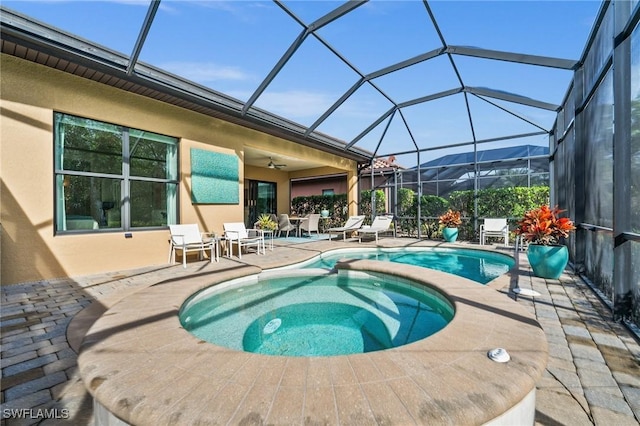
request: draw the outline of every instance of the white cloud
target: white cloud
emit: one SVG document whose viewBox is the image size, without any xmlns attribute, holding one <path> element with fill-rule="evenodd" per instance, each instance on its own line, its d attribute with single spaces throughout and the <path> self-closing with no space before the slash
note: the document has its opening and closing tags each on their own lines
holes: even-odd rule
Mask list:
<svg viewBox="0 0 640 426">
<path fill-rule="evenodd" d="M 251 79 L 250 75 L 246 73 L 240 68 L 231 66 L 223 66 L 212 63 L 184 62 L 168 62 L 160 65 L 161 68 L 192 81 L 202 84 L 219 81 L 228 80 L 240 81 Z"/>
<path fill-rule="evenodd" d="M 262 94 L 256 103 L 256 106 L 285 117 L 301 118 L 299 117 L 312 117 L 315 119 L 327 110 L 331 106 L 335 99 L 326 94 L 315 92 L 293 90 L 284 92 L 267 92 Z"/>
</svg>

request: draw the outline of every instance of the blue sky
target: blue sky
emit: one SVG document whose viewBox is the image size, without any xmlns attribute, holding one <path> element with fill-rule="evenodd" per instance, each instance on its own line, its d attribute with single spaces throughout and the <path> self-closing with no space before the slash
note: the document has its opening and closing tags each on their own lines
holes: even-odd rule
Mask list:
<svg viewBox="0 0 640 426">
<path fill-rule="evenodd" d="M 140 60 L 246 102 L 303 28 L 272 1 L 213 1 L 163 0 L 140 56 Z M 318 31 L 320 37 L 349 61 L 347 66 L 314 37 L 309 37 L 256 102 L 257 106 L 304 125 L 310 125 L 360 77 L 352 68 L 366 74 L 442 46 L 422 1 L 374 1 L 367 3 Z M 468 46 L 569 59 L 579 59 L 600 5 L 600 1 L 434 1 L 429 3 L 447 44 Z M 391 107 L 386 95 L 396 102 L 403 102 L 460 86 L 448 57 L 444 55 L 372 81 L 384 94 L 369 85 L 364 85 L 328 119 L 316 129 L 349 142 Z M 148 1 L 2 1 L 4 6 L 127 55 L 131 53 L 148 7 Z M 462 94 L 402 109 L 404 118 L 396 114 L 381 142 L 386 121 L 360 140 L 356 146 L 383 154 L 414 149 L 410 134 L 421 148 L 469 142 L 473 139 Z M 556 104 L 561 104 L 573 72 L 453 55 L 464 85 L 501 90 Z M 540 130 L 481 99 L 469 96 L 476 139 L 485 139 Z M 283 1 L 302 22 L 310 23 L 341 4 L 333 1 Z M 551 127 L 555 113 L 500 101 L 491 101 L 547 129 Z M 422 159 L 468 150 L 468 148 L 439 150 Z M 539 136 L 515 143 L 547 144 L 547 137 Z M 513 145 L 514 141 L 482 144 L 481 149 Z M 404 163 L 416 163 L 409 157 Z"/>
</svg>

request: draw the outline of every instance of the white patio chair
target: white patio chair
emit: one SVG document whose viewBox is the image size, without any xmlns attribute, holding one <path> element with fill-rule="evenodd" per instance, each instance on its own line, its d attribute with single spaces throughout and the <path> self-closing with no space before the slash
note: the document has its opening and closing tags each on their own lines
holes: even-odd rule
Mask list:
<svg viewBox="0 0 640 426">
<path fill-rule="evenodd" d="M 480 225 L 480 244 L 485 245 L 487 237 L 491 237 L 504 238 L 504 245 L 508 246 L 509 235 L 509 231 L 506 218 L 485 218 L 484 223 Z"/>
<path fill-rule="evenodd" d="M 182 255 L 183 267 L 186 268 L 186 260 L 188 252 L 199 252 L 199 259 L 202 260 L 204 254 L 207 249 L 210 250 L 210 261 L 213 262 L 213 260 L 219 261 L 218 240 L 215 236 L 215 233 L 205 232 L 200 232 L 198 224 L 177 224 L 175 225 L 169 225 L 170 231 L 170 243 L 169 264 L 175 263 L 175 255 L 177 250 L 182 250 Z"/>
<path fill-rule="evenodd" d="M 379 236 L 381 234 L 392 231 L 391 226 L 393 222 L 393 216 L 383 215 L 379 215 L 374 218 L 373 224 L 369 227 L 364 227 L 360 228 L 357 232 L 360 244 L 363 236 L 367 235 L 371 235 L 375 236 L 375 241 L 378 242 Z"/>
<path fill-rule="evenodd" d="M 356 231 L 362 227 L 365 217 L 364 215 L 360 215 L 356 216 L 350 216 L 344 226 L 340 227 L 335 227 L 327 229 L 326 231 L 329 235 L 329 240 L 332 240 L 332 234 L 337 234 L 342 233 L 343 237 L 343 240 L 346 239 L 346 233 Z"/>
<path fill-rule="evenodd" d="M 228 245 L 228 256 L 231 257 L 233 252 L 233 245 L 235 244 L 238 248 L 238 258 L 241 259 L 243 248 L 252 247 L 252 246 L 256 247 L 257 254 L 266 254 L 264 236 L 263 232 L 258 229 L 247 229 L 243 222 L 235 222 L 233 223 L 223 223 L 223 227 L 225 234 L 225 238 Z"/>
<path fill-rule="evenodd" d="M 311 233 L 315 231 L 319 236 L 319 228 L 320 214 L 310 214 L 307 216 L 308 220 L 300 222 L 300 232 L 305 231 L 311 236 Z"/>
</svg>

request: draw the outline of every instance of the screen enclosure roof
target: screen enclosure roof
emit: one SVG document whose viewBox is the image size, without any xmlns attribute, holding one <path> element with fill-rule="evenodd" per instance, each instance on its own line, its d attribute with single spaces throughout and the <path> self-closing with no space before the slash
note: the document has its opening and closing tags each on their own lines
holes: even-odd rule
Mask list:
<svg viewBox="0 0 640 426">
<path fill-rule="evenodd" d="M 445 155 L 471 151 L 479 143 L 484 150 L 519 145 L 548 146 L 548 137 L 587 46 L 602 5 L 594 1 L 270 1 L 28 1 L 6 1 L 2 2 L 2 51 L 160 100 L 251 127 L 364 162 L 393 155 L 398 163 L 408 168 Z M 262 166 L 264 152 L 246 158 Z"/>
</svg>

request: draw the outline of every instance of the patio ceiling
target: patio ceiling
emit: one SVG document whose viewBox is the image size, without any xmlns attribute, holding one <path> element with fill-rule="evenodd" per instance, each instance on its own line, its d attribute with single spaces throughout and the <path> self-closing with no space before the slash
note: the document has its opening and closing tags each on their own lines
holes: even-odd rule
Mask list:
<svg viewBox="0 0 640 426">
<path fill-rule="evenodd" d="M 283 154 L 276 154 L 272 152 L 246 146 L 244 152 L 244 164 L 253 166 L 270 168 L 268 164 L 273 163 L 279 167 L 273 167 L 288 172 L 311 169 L 315 168 L 322 167 L 322 163 L 306 160 Z"/>
<path fill-rule="evenodd" d="M 398 163 L 408 167 L 416 164 L 416 150 L 425 153 L 419 162 L 458 152 L 473 150 L 474 143 L 489 149 L 521 144 L 545 145 L 576 68 L 580 63 L 601 5 L 592 1 L 547 2 L 371 1 L 180 2 L 152 1 L 140 7 L 140 2 L 2 2 L 2 51 L 117 87 L 274 134 L 363 162 L 396 154 Z M 246 163 L 261 166 L 268 155 L 249 149 Z M 290 158 L 281 160 L 296 169 L 318 166 Z M 479 40 L 492 45 L 472 47 Z M 118 31 L 113 31 L 113 18 L 118 20 Z M 236 39 L 246 41 L 238 47 Z"/>
</svg>

